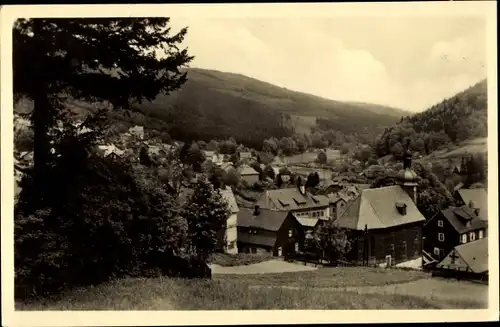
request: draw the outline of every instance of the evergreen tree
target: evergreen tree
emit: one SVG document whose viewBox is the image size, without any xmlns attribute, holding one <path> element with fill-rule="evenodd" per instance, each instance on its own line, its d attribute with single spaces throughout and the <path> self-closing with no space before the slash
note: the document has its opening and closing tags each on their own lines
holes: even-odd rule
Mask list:
<svg viewBox="0 0 500 327">
<path fill-rule="evenodd" d="M 34 185 L 40 188 L 45 184 L 50 184 L 50 177 L 47 173 L 50 157 L 50 138 L 48 131 L 57 119 L 66 119 L 68 112 L 65 102 L 70 99 L 93 101 L 103 101 L 110 104 L 115 108 L 129 108 L 131 103 L 140 103 L 144 100 L 152 100 L 160 93 L 169 93 L 181 87 L 186 81 L 186 73 L 179 70 L 193 59 L 185 50 L 178 49 L 187 32 L 186 27 L 175 35 L 170 35 L 169 18 L 55 18 L 47 19 L 36 18 L 16 20 L 13 30 L 13 88 L 16 101 L 24 97 L 33 100 L 34 108 L 31 117 L 34 134 Z M 150 54 L 161 49 L 166 56 L 160 58 Z M 44 194 L 40 190 L 38 199 L 43 202 Z"/>
</svg>

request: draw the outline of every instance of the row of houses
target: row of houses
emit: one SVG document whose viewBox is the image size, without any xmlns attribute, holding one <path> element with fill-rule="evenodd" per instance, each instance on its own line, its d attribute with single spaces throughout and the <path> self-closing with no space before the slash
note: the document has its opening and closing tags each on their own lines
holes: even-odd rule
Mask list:
<svg viewBox="0 0 500 327">
<path fill-rule="evenodd" d="M 289 254 L 303 250 L 304 242 L 324 220 L 334 219 L 338 226 L 346 230 L 352 243 L 352 249 L 347 255 L 346 259 L 353 264 L 364 265 L 393 265 L 417 259 L 423 260 L 423 265 L 433 263 L 433 267 L 444 269 L 456 269 L 457 262 L 461 263 L 461 269 L 483 273 L 488 271 L 478 272 L 478 267 L 487 267 L 487 213 L 486 208 L 487 194 L 484 189 L 458 190 L 454 193 L 460 206 L 445 209 L 427 220 L 417 208 L 417 176 L 411 167 L 411 153 L 404 158 L 403 169 L 399 172 L 397 185 L 372 189 L 364 185 L 357 187 L 343 187 L 339 184 L 329 183 L 320 195 L 314 195 L 306 191 L 303 186 L 265 191 L 254 204 L 254 208 L 239 208 L 236 215 L 236 234 L 232 228 L 230 242 L 237 245 L 237 249 L 232 248 L 233 253 L 238 252 L 247 253 L 270 252 L 277 256 Z M 460 260 L 454 260 L 452 266 L 450 257 L 459 256 Z"/>
</svg>

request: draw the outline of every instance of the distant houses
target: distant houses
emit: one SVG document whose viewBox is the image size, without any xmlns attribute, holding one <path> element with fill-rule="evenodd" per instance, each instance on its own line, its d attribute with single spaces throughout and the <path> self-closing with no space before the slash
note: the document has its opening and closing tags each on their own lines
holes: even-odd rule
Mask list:
<svg viewBox="0 0 500 327">
<path fill-rule="evenodd" d="M 220 154 L 215 151 L 203 151 L 203 152 L 205 156 L 206 160 L 209 160 L 215 164 L 215 165 L 220 166 L 225 162 L 225 159 L 223 154 Z"/>
</svg>

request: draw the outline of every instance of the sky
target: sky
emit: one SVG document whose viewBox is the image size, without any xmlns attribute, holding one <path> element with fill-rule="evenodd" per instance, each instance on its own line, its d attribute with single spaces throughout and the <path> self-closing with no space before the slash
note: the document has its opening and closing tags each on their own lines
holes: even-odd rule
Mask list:
<svg viewBox="0 0 500 327">
<path fill-rule="evenodd" d="M 195 58 L 189 66 L 242 74 L 293 90 L 309 93 L 334 100 L 363 102 L 381 104 L 416 112 L 422 111 L 466 88 L 486 77 L 486 20 L 476 17 L 435 16 L 431 17 L 400 18 L 396 17 L 378 18 L 374 17 L 294 18 L 203 18 L 171 17 L 172 32 L 188 26 L 188 32 L 183 44 Z"/>
</svg>

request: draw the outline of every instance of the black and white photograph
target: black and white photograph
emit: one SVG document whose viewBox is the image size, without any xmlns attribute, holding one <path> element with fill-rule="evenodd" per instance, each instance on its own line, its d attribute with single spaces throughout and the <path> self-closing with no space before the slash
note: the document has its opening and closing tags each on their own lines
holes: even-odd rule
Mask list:
<svg viewBox="0 0 500 327">
<path fill-rule="evenodd" d="M 83 314 L 102 315 L 111 324 L 149 324 L 139 317 L 159 317 L 169 324 L 169 312 L 180 312 L 199 324 L 209 323 L 218 311 L 218 324 L 251 323 L 260 314 L 259 322 L 278 321 L 295 310 L 324 310 L 320 318 L 302 311 L 303 318 L 287 322 L 334 322 L 339 309 L 343 321 L 359 321 L 370 316 L 385 321 L 401 321 L 375 309 L 394 310 L 419 321 L 489 320 L 498 318 L 498 275 L 496 2 L 414 3 L 164 5 L 4 6 L 2 10 L 2 295 L 6 326 L 53 325 L 56 321 L 28 320 L 28 314 L 80 312 L 76 322 L 68 314 L 66 324 L 98 324 Z M 192 314 L 193 310 L 208 312 L 207 316 Z"/>
</svg>

